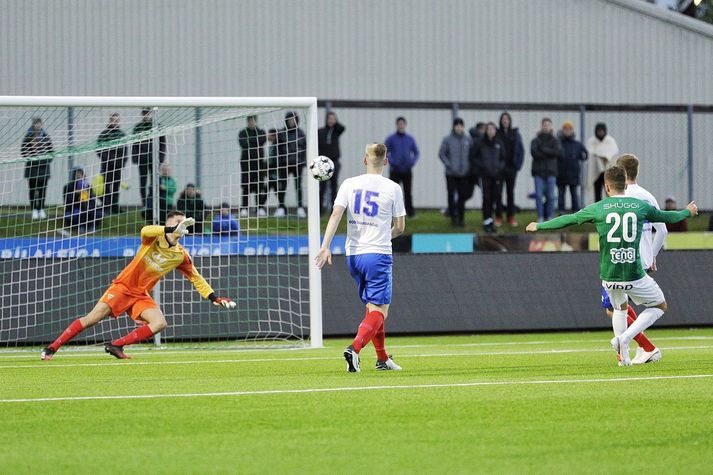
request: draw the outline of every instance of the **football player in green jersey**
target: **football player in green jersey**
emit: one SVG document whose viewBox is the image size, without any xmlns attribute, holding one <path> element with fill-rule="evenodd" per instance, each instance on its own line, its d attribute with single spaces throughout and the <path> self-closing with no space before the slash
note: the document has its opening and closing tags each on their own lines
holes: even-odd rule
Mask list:
<svg viewBox="0 0 713 475">
<path fill-rule="evenodd" d="M 656 282 L 644 270 L 641 264 L 639 247 L 644 221 L 653 222 L 675 223 L 698 214 L 698 207 L 693 201 L 683 211 L 662 211 L 641 200 L 625 196 L 626 182 L 626 171 L 617 165 L 605 171 L 605 189 L 609 197 L 585 208 L 574 214 L 564 215 L 543 223 L 529 223 L 526 230 L 530 232 L 560 229 L 571 225 L 593 222 L 599 235 L 600 255 L 600 277 L 614 308 L 612 323 L 614 336 L 611 342 L 623 366 L 630 366 L 629 344 L 635 335 L 645 330 L 661 317 L 667 308 L 663 293 Z M 629 297 L 636 303 L 647 307 L 627 330 L 627 310 Z"/>
</svg>

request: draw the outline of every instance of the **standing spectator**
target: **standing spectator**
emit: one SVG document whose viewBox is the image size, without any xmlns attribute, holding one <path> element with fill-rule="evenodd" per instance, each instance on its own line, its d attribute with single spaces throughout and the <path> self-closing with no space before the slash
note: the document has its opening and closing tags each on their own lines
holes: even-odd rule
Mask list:
<svg viewBox="0 0 713 475">
<path fill-rule="evenodd" d="M 159 222 L 166 222 L 168 211 L 173 209 L 174 201 L 174 196 L 177 188 L 175 180 L 171 175 L 171 167 L 164 163 L 159 170 L 160 174 L 159 179 L 159 191 L 158 195 L 159 203 Z M 149 195 L 146 200 L 145 216 L 148 223 L 153 223 L 153 197 L 152 188 L 149 188 Z"/>
<path fill-rule="evenodd" d="M 499 121 L 499 127 L 497 133 L 497 138 L 503 146 L 504 150 L 504 167 L 498 185 L 496 207 L 496 213 L 495 224 L 499 227 L 502 223 L 502 189 L 506 188 L 506 210 L 508 223 L 512 226 L 518 226 L 515 217 L 514 191 L 517 174 L 522 166 L 524 158 L 524 147 L 518 128 L 513 128 L 511 115 L 506 111 L 501 114 Z"/>
<path fill-rule="evenodd" d="M 328 157 L 334 162 L 334 171 L 332 177 L 328 180 L 320 182 L 320 207 L 322 211 L 331 211 L 331 203 L 336 197 L 338 185 L 338 179 L 341 166 L 340 161 L 341 152 L 340 154 L 339 138 L 346 129 L 338 120 L 337 115 L 333 112 L 327 112 L 325 122 L 325 127 L 318 129 L 318 151 L 319 155 Z M 330 204 L 326 207 L 324 198 L 329 187 L 330 197 Z"/>
<path fill-rule="evenodd" d="M 251 192 L 255 195 L 256 203 L 258 210 L 258 216 L 263 217 L 267 215 L 264 206 L 266 195 L 265 185 L 263 181 L 263 173 L 265 166 L 263 162 L 264 158 L 264 151 L 263 147 L 266 141 L 266 135 L 264 130 L 257 127 L 257 118 L 255 115 L 247 116 L 247 126 L 239 132 L 239 136 L 238 140 L 242 150 L 241 155 L 241 177 L 242 199 L 242 207 L 240 211 L 240 216 L 244 218 L 249 217 L 249 196 Z"/>
<path fill-rule="evenodd" d="M 469 133 L 471 137 L 473 144 L 474 144 L 484 136 L 486 129 L 486 122 L 477 122 L 474 127 L 469 128 Z"/>
<path fill-rule="evenodd" d="M 105 210 L 112 213 L 119 213 L 119 192 L 121 181 L 122 168 L 124 167 L 126 158 L 126 147 L 124 143 L 106 148 L 100 149 L 97 153 L 100 159 L 100 171 L 103 178 L 104 187 L 104 191 L 102 195 L 102 203 Z M 109 122 L 106 128 L 102 131 L 97 140 L 99 146 L 104 146 L 113 142 L 119 142 L 125 137 L 125 133 L 120 129 L 120 117 L 118 113 L 113 113 L 109 118 Z"/>
<path fill-rule="evenodd" d="M 390 168 L 389 178 L 393 181 L 403 186 L 403 190 L 406 212 L 408 217 L 415 217 L 415 212 L 412 200 L 412 170 L 419 158 L 419 150 L 415 140 L 410 134 L 406 133 L 407 120 L 403 117 L 396 118 L 396 131 L 387 137 L 384 143 L 387 148 L 387 157 Z"/>
<path fill-rule="evenodd" d="M 596 124 L 593 136 L 588 139 L 586 145 L 589 154 L 592 158 L 588 168 L 588 178 L 589 186 L 593 187 L 594 202 L 599 202 L 602 198 L 602 191 L 604 183 L 604 171 L 611 166 L 613 157 L 618 154 L 619 150 L 618 146 L 614 138 L 608 135 L 607 127 L 605 123 L 601 122 Z"/>
<path fill-rule="evenodd" d="M 132 150 L 132 162 L 138 165 L 140 182 L 140 193 L 143 207 L 147 208 L 147 187 L 152 186 L 148 179 L 152 176 L 153 158 L 153 137 L 133 143 Z M 133 127 L 133 135 L 147 134 L 153 129 L 153 116 L 150 108 L 144 108 L 141 113 L 143 119 Z M 159 136 L 159 149 L 158 154 L 160 163 L 164 163 L 166 152 L 166 140 L 165 136 Z"/>
<path fill-rule="evenodd" d="M 32 120 L 32 125 L 27 131 L 23 139 L 21 150 L 21 156 L 27 159 L 25 166 L 24 176 L 28 179 L 29 195 L 30 204 L 32 208 L 32 219 L 46 219 L 47 215 L 44 209 L 47 184 L 50 178 L 50 164 L 53 158 L 46 155 L 53 153 L 53 145 L 50 137 L 43 128 L 43 122 L 41 118 L 37 117 Z"/>
<path fill-rule="evenodd" d="M 469 157 L 472 141 L 469 135 L 465 134 L 464 123 L 461 118 L 454 119 L 451 133 L 443 139 L 439 152 L 439 157 L 445 167 L 445 172 L 448 191 L 448 207 L 452 226 L 464 226 L 465 201 L 473 194 L 468 188 L 470 182 L 470 162 Z"/>
<path fill-rule="evenodd" d="M 688 230 L 687 219 L 686 219 L 677 223 L 666 223 L 666 228 L 668 232 L 687 232 Z M 676 199 L 672 196 L 668 196 L 665 201 L 665 210 L 669 211 L 673 210 L 677 210 L 677 204 Z"/>
<path fill-rule="evenodd" d="M 268 131 L 266 136 L 268 145 L 267 150 L 266 173 L 266 186 L 265 201 L 267 201 L 267 195 L 271 190 L 276 194 L 279 201 L 279 192 L 281 180 L 286 180 L 287 176 L 285 168 L 279 166 L 278 154 L 279 154 L 277 142 L 277 130 L 271 127 Z"/>
<path fill-rule="evenodd" d="M 565 205 L 566 191 L 569 186 L 571 201 L 571 209 L 572 213 L 579 211 L 580 207 L 579 200 L 579 189 L 581 173 L 581 162 L 586 161 L 588 157 L 587 151 L 583 144 L 575 139 L 575 135 L 572 122 L 568 121 L 563 123 L 562 128 L 559 134 L 562 149 L 562 153 L 559 158 L 558 165 L 557 183 L 558 189 L 558 209 L 561 214 L 565 214 Z"/>
<path fill-rule="evenodd" d="M 481 180 L 483 201 L 482 210 L 484 228 L 486 232 L 494 232 L 493 208 L 497 206 L 497 202 L 500 196 L 497 184 L 497 181 L 501 175 L 506 163 L 505 160 L 505 148 L 497 135 L 497 127 L 493 122 L 489 122 L 486 126 L 485 134 L 481 140 L 474 144 L 471 150 L 470 159 L 471 165 Z"/>
<path fill-rule="evenodd" d="M 285 192 L 289 175 L 293 175 L 296 189 L 298 209 L 297 210 L 298 217 L 303 218 L 307 216 L 303 206 L 302 185 L 302 179 L 303 171 L 306 166 L 306 137 L 304 132 L 299 126 L 299 118 L 296 113 L 292 111 L 288 111 L 285 116 L 285 128 L 279 131 L 278 136 L 278 158 L 280 167 L 286 167 L 285 179 L 280 181 L 280 187 L 278 193 L 279 206 L 274 215 L 276 217 L 284 217 L 286 213 L 285 200 Z"/>
<path fill-rule="evenodd" d="M 223 202 L 219 214 L 214 217 L 212 223 L 212 231 L 214 235 L 222 236 L 238 236 L 240 227 L 237 219 L 233 217 L 230 211 L 230 204 Z"/>
<path fill-rule="evenodd" d="M 203 225 L 204 221 L 205 205 L 199 189 L 197 189 L 193 183 L 188 183 L 179 196 L 176 207 L 178 211 L 184 213 L 186 217 L 194 218 L 195 222 L 195 225 L 188 228 L 190 233 L 201 234 L 203 233 Z"/>
<path fill-rule="evenodd" d="M 552 125 L 552 121 L 548 118 L 543 118 L 541 122 L 541 128 L 537 135 L 531 142 L 531 154 L 533 159 L 532 168 L 532 173 L 535 183 L 536 204 L 538 217 L 538 223 L 553 218 L 554 204 L 554 193 L 558 168 L 558 161 L 561 154 L 561 146 L 559 140 L 555 137 Z M 546 197 L 546 203 L 542 202 Z"/>
<path fill-rule="evenodd" d="M 64 205 L 64 226 L 68 229 L 64 231 L 65 236 L 69 232 L 92 233 L 100 226 L 102 215 L 102 210 L 97 208 L 96 197 L 93 192 L 90 184 L 85 180 L 84 171 L 80 168 L 73 168 L 70 173 L 69 182 L 63 187 Z"/>
</svg>

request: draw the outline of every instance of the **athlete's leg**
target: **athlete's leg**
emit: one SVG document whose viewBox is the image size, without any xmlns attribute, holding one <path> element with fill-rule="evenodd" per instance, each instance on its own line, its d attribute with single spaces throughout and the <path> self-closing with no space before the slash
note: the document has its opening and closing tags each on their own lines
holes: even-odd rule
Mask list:
<svg viewBox="0 0 713 475">
<path fill-rule="evenodd" d="M 156 308 L 147 308 L 141 312 L 139 319 L 147 323 L 134 330 L 127 335 L 112 342 L 112 345 L 117 346 L 122 346 L 134 344 L 145 340 L 164 329 L 167 326 L 165 318 L 160 309 Z"/>
<path fill-rule="evenodd" d="M 646 335 L 643 332 L 638 334 L 633 338 L 636 342 L 638 346 L 642 348 L 644 351 L 651 352 L 655 350 L 656 346 L 650 341 Z M 637 315 L 633 307 L 629 304 L 627 311 L 627 327 L 631 326 L 633 322 L 637 319 Z M 605 309 L 607 316 L 611 319 L 613 316 L 613 308 L 610 307 Z"/>
<path fill-rule="evenodd" d="M 47 347 L 55 352 L 63 345 L 73 338 L 83 330 L 92 326 L 111 315 L 111 308 L 106 303 L 98 302 L 92 310 L 85 316 L 74 320 L 54 342 Z"/>
</svg>

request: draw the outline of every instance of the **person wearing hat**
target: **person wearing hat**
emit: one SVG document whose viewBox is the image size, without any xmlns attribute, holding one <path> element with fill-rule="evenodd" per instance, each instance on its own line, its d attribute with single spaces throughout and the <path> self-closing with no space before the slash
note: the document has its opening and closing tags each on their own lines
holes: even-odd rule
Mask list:
<svg viewBox="0 0 713 475">
<path fill-rule="evenodd" d="M 294 175 L 297 203 L 297 216 L 305 219 L 306 213 L 303 204 L 302 181 L 303 172 L 306 167 L 306 136 L 304 132 L 299 126 L 299 116 L 293 111 L 288 111 L 285 115 L 285 128 L 280 130 L 277 135 L 278 141 L 278 165 L 280 169 L 280 179 L 278 185 L 278 196 L 279 208 L 274 212 L 275 217 L 281 218 L 286 215 L 285 196 L 289 175 Z"/>
<path fill-rule="evenodd" d="M 465 133 L 464 122 L 461 118 L 454 119 L 451 133 L 444 138 L 440 146 L 439 157 L 445 168 L 448 196 L 448 206 L 452 225 L 460 227 L 464 225 L 464 218 L 465 202 L 472 194 L 472 187 L 470 179 L 470 164 L 469 155 L 472 142 L 470 136 Z"/>
<path fill-rule="evenodd" d="M 571 212 L 576 212 L 580 209 L 579 196 L 579 190 L 581 171 L 581 163 L 587 160 L 588 156 L 588 152 L 582 143 L 576 140 L 574 130 L 573 123 L 569 121 L 565 121 L 558 135 L 562 148 L 562 152 L 558 162 L 558 173 L 557 177 L 558 195 L 558 210 L 560 214 L 565 214 L 566 191 L 568 187 L 571 198 Z"/>
<path fill-rule="evenodd" d="M 47 185 L 50 178 L 50 167 L 53 149 L 52 140 L 43 127 L 42 118 L 34 117 L 30 128 L 26 132 L 21 147 L 21 156 L 26 159 L 24 175 L 28 180 L 30 204 L 32 208 L 32 219 L 46 219 L 47 215 L 44 209 Z"/>
</svg>

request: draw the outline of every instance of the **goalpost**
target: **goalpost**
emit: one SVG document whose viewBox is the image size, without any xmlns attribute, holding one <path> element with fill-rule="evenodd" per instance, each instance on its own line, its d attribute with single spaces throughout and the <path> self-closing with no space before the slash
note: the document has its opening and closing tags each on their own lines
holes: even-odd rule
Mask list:
<svg viewBox="0 0 713 475">
<path fill-rule="evenodd" d="M 322 342 L 321 274 L 313 262 L 320 245 L 319 184 L 308 175 L 303 164 L 317 155 L 317 101 L 310 97 L 197 98 L 189 97 L 56 97 L 0 96 L 0 347 L 44 344 L 54 339 L 71 321 L 89 312 L 117 274 L 130 262 L 140 243 L 140 228 L 147 224 L 162 224 L 167 212 L 175 208 L 197 219 L 196 230 L 181 241 L 198 269 L 219 295 L 229 296 L 237 302 L 236 311 L 222 311 L 203 299 L 177 270 L 163 278 L 152 294 L 166 315 L 169 326 L 156 340 L 156 344 L 189 341 L 289 341 L 321 348 Z M 132 329 L 136 323 L 125 316 L 106 320 L 76 337 L 78 342 L 93 344 L 104 343 Z"/>
</svg>

